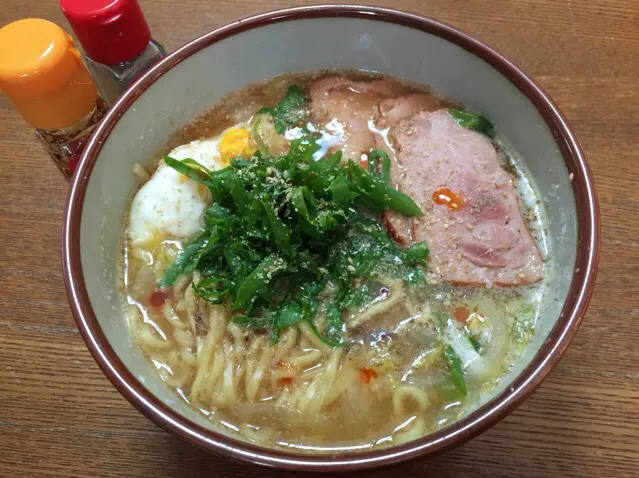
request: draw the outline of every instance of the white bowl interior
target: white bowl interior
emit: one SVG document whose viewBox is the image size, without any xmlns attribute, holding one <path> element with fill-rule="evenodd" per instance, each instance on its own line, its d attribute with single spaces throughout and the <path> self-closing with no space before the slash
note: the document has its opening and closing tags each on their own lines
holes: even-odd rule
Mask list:
<svg viewBox="0 0 639 478">
<path fill-rule="evenodd" d="M 550 281 L 545 293 L 535 337 L 524 355 L 495 393 L 501 392 L 534 356 L 558 318 L 567 295 L 576 255 L 576 208 L 567 169 L 550 130 L 528 98 L 489 64 L 460 47 L 439 37 L 399 25 L 366 19 L 338 18 L 321 18 L 289 21 L 255 28 L 227 38 L 196 53 L 166 73 L 142 94 L 123 115 L 104 144 L 88 184 L 81 221 L 80 239 L 82 268 L 92 307 L 108 340 L 124 364 L 151 392 L 177 412 L 207 427 L 212 427 L 212 423 L 188 407 L 169 390 L 150 368 L 131 341 L 121 310 L 117 262 L 121 243 L 121 233 L 132 193 L 139 186 L 136 177 L 130 173 L 133 163 L 146 163 L 162 148 L 170 135 L 202 112 L 212 107 L 226 94 L 279 74 L 333 68 L 359 69 L 390 74 L 432 87 L 437 92 L 461 101 L 468 107 L 486 115 L 509 140 L 523 158 L 541 197 L 552 202 L 552 207 L 546 207 Z"/>
</svg>

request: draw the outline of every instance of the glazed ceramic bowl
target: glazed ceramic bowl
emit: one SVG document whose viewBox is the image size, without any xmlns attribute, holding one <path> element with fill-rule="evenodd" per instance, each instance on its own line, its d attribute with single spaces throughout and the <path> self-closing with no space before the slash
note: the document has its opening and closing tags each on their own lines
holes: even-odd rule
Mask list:
<svg viewBox="0 0 639 478">
<path fill-rule="evenodd" d="M 592 177 L 578 141 L 552 100 L 528 77 L 498 53 L 473 38 L 434 20 L 386 9 L 355 6 L 321 6 L 282 10 L 245 19 L 208 33 L 176 51 L 137 81 L 111 110 L 88 145 L 69 194 L 64 221 L 63 244 L 64 274 L 72 311 L 89 350 L 112 383 L 138 409 L 161 427 L 209 451 L 260 464 L 307 471 L 353 470 L 374 467 L 441 452 L 466 441 L 489 428 L 518 406 L 544 379 L 563 354 L 581 322 L 594 287 L 599 245 L 599 217 Z M 347 450 L 330 456 L 311 455 L 259 447 L 227 434 L 180 401 L 152 371 L 130 339 L 121 310 L 117 266 L 122 230 L 131 196 L 139 185 L 131 172 L 134 162 L 146 162 L 161 150 L 169 136 L 228 93 L 282 73 L 318 70 L 326 68 L 346 68 L 381 72 L 433 87 L 437 92 L 456 99 L 489 117 L 511 142 L 524 159 L 542 198 L 550 202 L 547 208 L 551 282 L 546 291 L 536 335 L 522 358 L 482 407 L 447 428 L 404 445 L 360 453 Z"/>
</svg>

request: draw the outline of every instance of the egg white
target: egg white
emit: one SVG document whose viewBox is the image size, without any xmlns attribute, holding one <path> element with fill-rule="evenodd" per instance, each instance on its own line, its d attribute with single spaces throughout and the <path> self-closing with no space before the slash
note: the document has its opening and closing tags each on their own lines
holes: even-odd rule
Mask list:
<svg viewBox="0 0 639 478">
<path fill-rule="evenodd" d="M 184 177 L 162 161 L 152 177 L 142 186 L 133 199 L 131 208 L 128 234 L 132 245 L 139 246 L 159 236 L 177 239 L 188 238 L 203 228 L 203 212 L 207 205 L 207 196 L 197 183 Z M 191 158 L 210 169 L 215 170 L 221 169 L 219 144 L 224 133 L 215 138 L 195 141 L 175 148 L 167 155 L 179 160 Z"/>
</svg>

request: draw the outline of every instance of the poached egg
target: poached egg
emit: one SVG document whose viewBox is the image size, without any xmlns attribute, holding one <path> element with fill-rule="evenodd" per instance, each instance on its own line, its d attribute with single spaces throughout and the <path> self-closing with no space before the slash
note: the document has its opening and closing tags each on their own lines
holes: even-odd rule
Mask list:
<svg viewBox="0 0 639 478">
<path fill-rule="evenodd" d="M 203 213 L 210 200 L 210 195 L 207 189 L 169 167 L 162 160 L 160 165 L 150 178 L 135 195 L 131 207 L 128 233 L 131 246 L 143 246 L 167 239 L 183 239 L 191 237 L 204 227 Z M 239 124 L 226 130 L 215 138 L 193 141 L 172 150 L 168 155 L 175 159 L 181 160 L 189 158 L 212 170 L 218 170 L 227 166 L 230 158 L 238 156 L 250 156 L 254 150 L 251 145 L 250 136 L 245 124 Z"/>
</svg>

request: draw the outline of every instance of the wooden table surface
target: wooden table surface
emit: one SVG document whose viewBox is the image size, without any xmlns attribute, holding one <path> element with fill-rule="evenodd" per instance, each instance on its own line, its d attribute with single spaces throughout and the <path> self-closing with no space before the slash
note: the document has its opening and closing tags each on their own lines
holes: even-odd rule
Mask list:
<svg viewBox="0 0 639 478">
<path fill-rule="evenodd" d="M 392 6 L 434 17 L 458 27 L 495 47 L 536 79 L 559 104 L 580 139 L 594 171 L 603 216 L 603 245 L 597 290 L 584 322 L 566 355 L 544 383 L 519 409 L 491 430 L 462 447 L 433 459 L 416 461 L 367 475 L 394 477 L 562 476 L 619 477 L 639 476 L 639 190 L 639 2 L 635 0 L 428 0 L 399 0 Z M 166 433 L 138 413 L 111 385 L 91 358 L 74 324 L 63 287 L 60 254 L 61 219 L 68 185 L 4 97 L 0 97 L 0 430 L 0 477 L 62 476 L 256 477 L 288 475 L 211 456 Z M 224 0 L 140 0 L 156 39 L 172 50 L 201 33 L 248 14 L 292 5 L 288 1 Z M 42 17 L 67 26 L 54 0 L 1 0 L 0 25 L 24 17 Z M 374 1 L 381 5 L 391 5 L 391 1 Z"/>
</svg>

